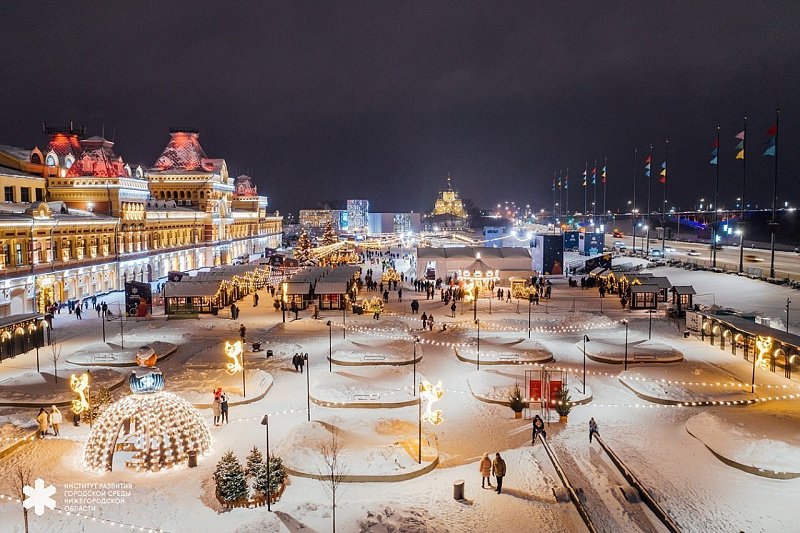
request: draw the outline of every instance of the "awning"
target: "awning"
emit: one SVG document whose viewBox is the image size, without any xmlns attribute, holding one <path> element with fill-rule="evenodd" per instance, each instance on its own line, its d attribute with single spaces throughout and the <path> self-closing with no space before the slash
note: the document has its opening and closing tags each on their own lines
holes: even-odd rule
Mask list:
<svg viewBox="0 0 800 533">
<path fill-rule="evenodd" d="M 314 291 L 316 295 L 346 294 L 348 292 L 347 287 L 347 282 L 343 281 L 326 281 L 318 281 Z"/>
<path fill-rule="evenodd" d="M 674 286 L 671 291 L 679 295 L 695 295 L 696 291 L 694 290 L 693 286 Z"/>
<path fill-rule="evenodd" d="M 310 290 L 310 282 L 286 282 L 286 289 L 285 294 L 290 295 L 309 295 L 311 291 Z"/>
</svg>

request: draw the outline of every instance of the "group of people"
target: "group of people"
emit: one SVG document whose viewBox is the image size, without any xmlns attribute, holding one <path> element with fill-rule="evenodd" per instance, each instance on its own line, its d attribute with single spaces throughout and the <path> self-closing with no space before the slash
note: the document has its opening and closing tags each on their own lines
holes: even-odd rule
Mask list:
<svg viewBox="0 0 800 533">
<path fill-rule="evenodd" d="M 214 399 L 213 397 L 212 407 L 214 422 L 214 426 L 221 426 L 223 423 L 228 424 L 228 414 L 229 410 L 227 394 L 223 392 L 222 388 L 218 387 L 213 391 Z"/>
<path fill-rule="evenodd" d="M 60 433 L 60 425 L 63 421 L 63 417 L 61 412 L 56 405 L 52 405 L 49 412 L 44 408 L 40 408 L 40 410 L 36 417 L 38 428 L 39 437 L 44 438 L 48 433 L 51 428 L 53 432 L 53 435 L 58 436 Z"/>
<path fill-rule="evenodd" d="M 483 457 L 479 465 L 479 469 L 482 480 L 482 488 L 486 488 L 487 482 L 489 488 L 493 488 L 491 481 L 491 476 L 494 476 L 496 481 L 496 486 L 495 490 L 498 494 L 502 493 L 502 489 L 503 479 L 506 474 L 506 464 L 499 452 L 495 454 L 495 459 L 491 460 L 488 453 L 484 453 Z"/>
<path fill-rule="evenodd" d="M 304 370 L 304 365 L 308 358 L 308 354 L 295 353 L 292 358 L 292 363 L 296 372 L 300 372 L 302 374 Z"/>
<path fill-rule="evenodd" d="M 432 314 L 428 315 L 424 311 L 421 316 L 422 326 L 422 330 L 428 330 L 433 331 L 434 318 Z"/>
</svg>

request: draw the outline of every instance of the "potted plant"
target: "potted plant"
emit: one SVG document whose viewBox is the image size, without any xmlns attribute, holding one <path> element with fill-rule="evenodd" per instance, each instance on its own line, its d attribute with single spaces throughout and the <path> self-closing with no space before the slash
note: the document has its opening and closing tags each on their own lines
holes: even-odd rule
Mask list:
<svg viewBox="0 0 800 533">
<path fill-rule="evenodd" d="M 515 383 L 509 398 L 509 405 L 514 413 L 514 418 L 519 420 L 522 416 L 522 412 L 525 406 L 525 404 L 522 398 L 521 391 L 518 383 Z"/>
<path fill-rule="evenodd" d="M 555 411 L 559 414 L 561 422 L 566 423 L 568 419 L 568 416 L 572 409 L 571 398 L 567 387 L 562 387 L 559 391 L 555 399 Z"/>
</svg>

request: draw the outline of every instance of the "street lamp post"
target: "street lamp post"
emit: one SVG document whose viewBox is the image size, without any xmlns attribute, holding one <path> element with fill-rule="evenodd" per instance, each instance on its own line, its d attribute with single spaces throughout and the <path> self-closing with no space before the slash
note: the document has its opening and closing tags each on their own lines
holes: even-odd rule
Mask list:
<svg viewBox="0 0 800 533">
<path fill-rule="evenodd" d="M 415 336 L 413 340 L 413 362 L 412 360 L 413 372 L 414 394 L 416 397 L 416 364 L 417 360 L 416 353 L 417 345 L 420 341 L 419 336 Z"/>
<path fill-rule="evenodd" d="M 475 322 L 477 325 L 477 370 L 480 370 L 480 321 L 476 318 Z"/>
<path fill-rule="evenodd" d="M 788 297 L 786 300 L 786 331 L 788 334 L 789 330 L 789 308 L 791 301 Z"/>
<path fill-rule="evenodd" d="M 309 356 L 306 352 L 302 357 L 304 358 L 305 362 L 306 369 L 305 369 L 307 385 L 307 419 L 310 423 L 310 371 Z"/>
<path fill-rule="evenodd" d="M 739 247 L 739 265 L 738 272 L 741 273 L 743 272 L 743 232 L 741 229 L 737 229 L 736 232 L 739 236 L 740 240 Z"/>
<path fill-rule="evenodd" d="M 583 337 L 583 390 L 582 394 L 585 394 L 586 376 L 586 350 L 585 352 L 586 342 L 590 341 L 589 337 L 584 334 Z"/>
<path fill-rule="evenodd" d="M 657 312 L 656 310 L 650 309 L 648 311 L 649 316 L 648 333 L 648 340 L 652 339 L 651 338 L 652 330 L 652 317 L 653 313 Z"/>
<path fill-rule="evenodd" d="M 623 318 L 622 322 L 625 326 L 625 341 L 624 364 L 624 368 L 625 372 L 627 370 L 628 352 L 628 320 Z"/>
<path fill-rule="evenodd" d="M 326 324 L 329 328 L 329 372 L 332 372 L 332 323 L 329 319 L 326 323 Z"/>
<path fill-rule="evenodd" d="M 532 338 L 531 337 L 531 307 L 533 299 L 533 295 L 531 293 L 529 296 L 529 302 L 528 323 L 528 339 Z"/>
<path fill-rule="evenodd" d="M 479 289 L 477 284 L 476 284 L 473 289 L 473 320 L 477 322 L 477 311 L 478 295 Z"/>
<path fill-rule="evenodd" d="M 421 446 L 422 410 L 422 399 L 420 395 L 418 406 L 418 464 L 421 464 Z M 419 389 L 419 392 L 421 393 L 422 384 L 420 383 L 419 385 L 415 383 L 415 389 Z"/>
<path fill-rule="evenodd" d="M 343 315 L 343 339 L 347 338 L 346 337 L 346 317 L 347 297 L 345 300 L 345 304 L 342 309 Z"/>
<path fill-rule="evenodd" d="M 270 458 L 269 435 L 269 416 L 270 415 L 266 414 L 262 417 L 261 424 L 265 426 L 266 461 L 267 471 L 267 508 L 271 513 L 271 485 Z"/>
</svg>

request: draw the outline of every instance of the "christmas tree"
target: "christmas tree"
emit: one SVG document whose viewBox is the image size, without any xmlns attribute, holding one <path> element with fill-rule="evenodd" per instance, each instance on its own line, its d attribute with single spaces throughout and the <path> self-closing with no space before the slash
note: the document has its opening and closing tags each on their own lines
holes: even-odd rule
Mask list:
<svg viewBox="0 0 800 533">
<path fill-rule="evenodd" d="M 225 501 L 230 502 L 247 498 L 249 493 L 244 469 L 232 451 L 228 451 L 222 457 L 217 465 L 213 476 L 215 481 L 218 495 Z"/>
<path fill-rule="evenodd" d="M 515 383 L 514 390 L 513 388 L 509 398 L 510 404 L 511 409 L 516 413 L 523 411 L 525 405 L 523 401 L 520 388 L 518 383 Z"/>
<path fill-rule="evenodd" d="M 310 261 L 311 257 L 312 242 L 305 230 L 303 230 L 300 235 L 294 251 L 294 258 L 302 265 L 307 263 Z"/>
<path fill-rule="evenodd" d="M 338 237 L 333 227 L 332 222 L 327 222 L 322 238 L 322 245 L 326 246 L 338 243 Z"/>
<path fill-rule="evenodd" d="M 259 450 L 255 445 L 251 451 L 246 460 L 246 474 L 251 476 L 255 476 L 259 465 L 263 464 L 263 456 Z"/>
<path fill-rule="evenodd" d="M 286 470 L 280 457 L 273 456 L 269 458 L 269 490 L 271 494 L 275 494 L 279 490 L 280 486 L 284 483 L 287 476 Z M 266 463 L 260 463 L 257 467 L 255 474 L 255 479 L 253 483 L 253 488 L 265 494 L 267 493 L 267 488 L 268 471 Z"/>
</svg>

